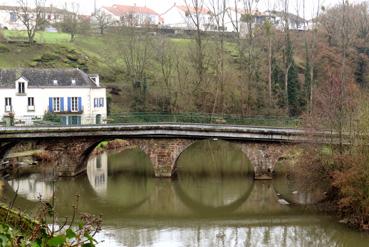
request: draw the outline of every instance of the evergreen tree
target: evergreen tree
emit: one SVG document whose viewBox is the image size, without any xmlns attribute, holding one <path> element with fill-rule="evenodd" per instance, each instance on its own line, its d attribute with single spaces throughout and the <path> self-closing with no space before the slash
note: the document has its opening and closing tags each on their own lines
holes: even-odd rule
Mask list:
<svg viewBox="0 0 369 247">
<path fill-rule="evenodd" d="M 273 95 L 276 95 L 277 103 L 280 108 L 281 106 L 281 108 L 286 106 L 283 94 L 284 90 L 284 73 L 282 69 L 279 66 L 274 56 L 272 59 L 272 85 Z"/>
<path fill-rule="evenodd" d="M 305 109 L 307 109 L 310 103 L 310 96 L 312 83 L 311 72 L 311 67 L 307 43 L 305 42 L 306 59 L 305 61 L 304 86 L 304 91 L 302 101 L 302 107 Z"/>
<path fill-rule="evenodd" d="M 285 53 L 286 64 L 290 67 L 288 71 L 288 82 L 287 91 L 288 109 L 290 116 L 297 116 L 301 111 L 300 96 L 299 98 L 300 93 L 300 89 L 298 79 L 298 73 L 296 65 L 293 56 L 294 53 L 291 39 L 289 34 L 287 34 L 286 39 L 286 46 Z"/>
</svg>

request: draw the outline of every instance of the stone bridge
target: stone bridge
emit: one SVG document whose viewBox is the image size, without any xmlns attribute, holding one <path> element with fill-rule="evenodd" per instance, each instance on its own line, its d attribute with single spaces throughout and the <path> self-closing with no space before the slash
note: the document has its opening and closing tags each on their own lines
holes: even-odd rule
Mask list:
<svg viewBox="0 0 369 247">
<path fill-rule="evenodd" d="M 223 140 L 237 144 L 250 161 L 254 168 L 256 178 L 270 178 L 276 163 L 281 158 L 293 147 L 301 143 L 309 142 L 312 138 L 304 130 L 298 129 L 272 128 L 263 128 L 239 126 L 207 125 L 181 124 L 152 124 L 132 125 L 79 126 L 49 127 L 20 127 L 0 128 L 0 156 L 2 160 L 13 147 L 31 143 L 35 147 L 42 148 L 50 152 L 57 163 L 57 175 L 62 176 L 75 176 L 85 171 L 88 158 L 99 143 L 106 140 L 122 139 L 126 141 L 123 149 L 140 148 L 150 159 L 154 167 L 155 175 L 159 177 L 170 177 L 175 173 L 176 163 L 182 152 L 195 142 L 199 140 L 210 139 Z M 328 143 L 333 139 L 326 132 L 314 133 L 314 140 L 323 143 Z"/>
</svg>

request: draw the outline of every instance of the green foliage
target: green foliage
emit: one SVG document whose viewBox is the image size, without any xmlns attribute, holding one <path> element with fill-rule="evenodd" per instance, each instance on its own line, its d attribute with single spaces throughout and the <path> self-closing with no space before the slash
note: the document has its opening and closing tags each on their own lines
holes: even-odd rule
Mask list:
<svg viewBox="0 0 369 247">
<path fill-rule="evenodd" d="M 285 58 L 286 56 L 286 64 L 289 68 L 288 73 L 288 87 L 287 91 L 288 107 L 290 116 L 297 116 L 301 113 L 300 96 L 300 86 L 298 78 L 298 74 L 297 67 L 294 60 L 294 52 L 291 39 L 289 34 L 287 34 L 286 41 Z"/>
<path fill-rule="evenodd" d="M 7 225 L 3 224 L 0 224 L 0 246 L 2 247 L 11 246 L 12 242 L 12 241 L 15 237 L 16 239 L 15 232 L 12 228 Z"/>
<path fill-rule="evenodd" d="M 306 42 L 305 43 L 305 64 L 304 79 L 305 77 L 304 84 L 304 91 L 302 101 L 302 106 L 306 109 L 307 105 L 308 106 L 310 98 L 312 82 L 311 73 L 311 67 L 309 55 L 308 46 Z"/>
<path fill-rule="evenodd" d="M 61 117 L 53 113 L 48 112 L 44 114 L 43 121 L 45 121 L 57 123 L 61 123 Z"/>
</svg>

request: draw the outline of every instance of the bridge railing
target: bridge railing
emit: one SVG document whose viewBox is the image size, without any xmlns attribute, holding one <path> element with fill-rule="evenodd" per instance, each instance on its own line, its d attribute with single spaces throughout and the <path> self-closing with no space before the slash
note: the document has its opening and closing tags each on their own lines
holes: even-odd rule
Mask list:
<svg viewBox="0 0 369 247">
<path fill-rule="evenodd" d="M 239 125 L 271 126 L 280 127 L 295 127 L 299 126 L 299 119 L 281 116 L 244 116 L 240 115 L 220 114 L 194 113 L 178 113 L 174 114 L 164 113 L 128 113 L 124 114 L 112 115 L 108 117 L 108 123 L 112 124 L 129 123 L 182 123 L 205 124 L 216 124 Z"/>
<path fill-rule="evenodd" d="M 111 124 L 109 125 L 126 124 L 165 123 L 177 123 L 200 124 L 213 124 L 236 125 L 261 126 L 280 127 L 299 127 L 299 119 L 281 116 L 248 116 L 224 114 L 189 113 L 178 113 L 174 114 L 170 113 L 139 113 L 129 112 L 131 113 L 113 114 L 100 118 L 94 115 L 67 116 L 69 118 L 67 123 L 64 116 L 54 115 L 56 116 L 15 116 L 11 118 L 5 116 L 0 123 L 1 126 L 52 126 L 79 125 L 102 125 Z"/>
</svg>

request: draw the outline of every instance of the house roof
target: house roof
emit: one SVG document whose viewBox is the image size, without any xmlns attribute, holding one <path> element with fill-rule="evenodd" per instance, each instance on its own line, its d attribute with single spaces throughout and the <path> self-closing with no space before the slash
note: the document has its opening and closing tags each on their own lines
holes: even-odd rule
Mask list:
<svg viewBox="0 0 369 247">
<path fill-rule="evenodd" d="M 190 12 L 192 14 L 197 14 L 195 13 L 203 14 L 207 14 L 211 11 L 210 10 L 204 7 L 197 9 L 195 7 L 183 5 L 176 5 L 177 8 L 184 12 Z"/>
<path fill-rule="evenodd" d="M 122 16 L 126 14 L 133 13 L 146 14 L 151 15 L 155 15 L 159 16 L 159 14 L 153 10 L 149 8 L 145 7 L 134 6 L 122 5 L 118 5 L 116 4 L 110 7 L 102 7 L 104 8 L 113 14 L 117 16 Z"/>
<path fill-rule="evenodd" d="M 93 88 L 97 88 L 97 86 L 90 78 L 86 73 L 78 69 L 45 69 L 23 68 L 19 68 L 15 69 L 0 69 L 0 88 L 14 88 L 17 80 L 22 77 L 28 81 L 28 87 L 58 87 Z M 58 81 L 57 85 L 53 84 L 54 80 Z M 72 79 L 76 80 L 73 86 L 72 84 Z"/>
<path fill-rule="evenodd" d="M 16 11 L 18 8 L 19 7 L 13 6 L 0 5 L 0 10 L 11 11 Z"/>
<path fill-rule="evenodd" d="M 271 11 L 266 11 L 266 13 L 270 13 L 269 12 L 274 15 L 278 17 L 284 18 L 285 16 L 286 15 L 288 19 L 292 20 L 293 21 L 303 23 L 303 22 L 307 22 L 308 21 L 303 18 L 297 15 L 290 13 L 285 13 L 281 11 L 277 11 L 273 10 Z"/>
</svg>

